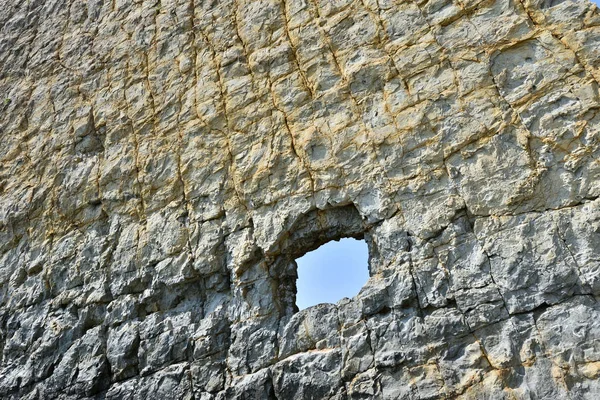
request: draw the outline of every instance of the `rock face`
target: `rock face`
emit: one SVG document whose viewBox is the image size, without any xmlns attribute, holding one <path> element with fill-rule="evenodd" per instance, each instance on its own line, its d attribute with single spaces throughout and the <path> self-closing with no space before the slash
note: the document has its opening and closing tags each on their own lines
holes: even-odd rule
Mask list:
<svg viewBox="0 0 600 400">
<path fill-rule="evenodd" d="M 599 399 L 600 387 L 600 12 L 587 0 L 258 0 L 87 0 L 3 0 L 0 13 L 0 399 L 439 399 Z M 357 297 L 298 311 L 295 305 L 296 258 L 324 243 L 343 237 L 365 238 L 369 245 L 370 279 Z"/>
</svg>

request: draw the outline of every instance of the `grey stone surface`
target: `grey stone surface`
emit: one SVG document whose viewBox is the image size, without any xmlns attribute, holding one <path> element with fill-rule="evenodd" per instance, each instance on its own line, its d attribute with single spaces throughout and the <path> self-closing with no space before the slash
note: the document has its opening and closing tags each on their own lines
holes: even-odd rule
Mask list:
<svg viewBox="0 0 600 400">
<path fill-rule="evenodd" d="M 599 399 L 600 393 L 600 12 L 588 0 L 223 0 L 27 0 L 0 0 L 0 399 L 203 399 Z M 299 311 L 295 308 L 296 258 L 326 242 L 344 237 L 364 238 L 369 246 L 369 281 L 356 297 Z"/>
</svg>

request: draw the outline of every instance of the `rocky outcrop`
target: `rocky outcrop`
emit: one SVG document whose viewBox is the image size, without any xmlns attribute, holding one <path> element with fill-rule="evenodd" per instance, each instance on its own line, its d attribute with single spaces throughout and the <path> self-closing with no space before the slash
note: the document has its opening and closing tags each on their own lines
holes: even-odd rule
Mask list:
<svg viewBox="0 0 600 400">
<path fill-rule="evenodd" d="M 0 356 L 0 397 L 8 399 L 429 399 L 598 399 L 600 395 L 600 303 L 600 12 L 585 0 L 335 0 L 136 0 L 5 0 L 0 8 Z M 357 297 L 300 311 L 295 307 L 296 258 L 328 241 L 350 236 L 368 240 L 370 279 Z"/>
</svg>

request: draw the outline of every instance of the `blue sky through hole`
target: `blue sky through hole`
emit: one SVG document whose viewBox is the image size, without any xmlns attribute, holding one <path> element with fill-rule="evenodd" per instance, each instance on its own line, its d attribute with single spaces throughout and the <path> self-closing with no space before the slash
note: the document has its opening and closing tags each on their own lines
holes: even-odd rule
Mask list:
<svg viewBox="0 0 600 400">
<path fill-rule="evenodd" d="M 368 269 L 368 248 L 365 240 L 357 240 L 350 238 L 345 238 L 338 241 L 332 241 L 325 244 L 313 251 L 296 260 L 298 267 L 297 294 L 296 303 L 300 310 L 321 303 L 335 303 L 345 297 L 351 298 L 357 294 L 369 278 Z"/>
</svg>

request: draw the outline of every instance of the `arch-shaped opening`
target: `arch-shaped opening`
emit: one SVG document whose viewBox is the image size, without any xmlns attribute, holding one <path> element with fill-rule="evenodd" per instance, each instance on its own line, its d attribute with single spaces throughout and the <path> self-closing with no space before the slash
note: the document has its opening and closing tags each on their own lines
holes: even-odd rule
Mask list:
<svg viewBox="0 0 600 400">
<path fill-rule="evenodd" d="M 328 244 L 324 250 L 342 240 L 348 240 L 354 244 L 358 241 L 364 255 L 362 259 L 362 269 L 365 279 L 355 293 L 342 294 L 339 299 L 329 300 L 316 300 L 313 304 L 326 303 L 335 303 L 345 297 L 354 297 L 363 286 L 370 275 L 371 238 L 370 233 L 371 225 L 363 219 L 353 204 L 323 209 L 316 209 L 299 216 L 282 237 L 266 255 L 273 293 L 272 303 L 281 314 L 290 316 L 307 306 L 302 300 L 298 303 L 297 299 L 298 260 L 309 254 L 308 258 L 319 257 L 319 251 L 313 256 L 313 252 Z M 331 263 L 320 270 L 323 272 L 335 269 L 335 264 Z M 342 261 L 339 267 L 345 266 Z"/>
<path fill-rule="evenodd" d="M 344 298 L 351 298 L 357 295 L 369 278 L 368 259 L 368 246 L 364 239 L 344 238 L 338 241 L 334 240 L 326 243 L 315 250 L 309 252 L 297 259 L 296 306 L 301 310 L 322 303 L 335 303 Z"/>
</svg>

